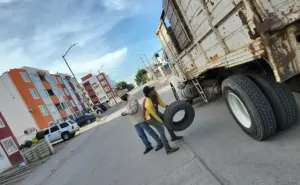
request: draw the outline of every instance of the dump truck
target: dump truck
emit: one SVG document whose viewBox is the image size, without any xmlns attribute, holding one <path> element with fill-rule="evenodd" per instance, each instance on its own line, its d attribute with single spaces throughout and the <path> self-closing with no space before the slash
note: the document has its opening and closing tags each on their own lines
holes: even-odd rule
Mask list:
<svg viewBox="0 0 300 185">
<path fill-rule="evenodd" d="M 192 103 L 195 98 L 199 98 L 207 103 L 213 100 L 218 95 L 222 94 L 230 112 L 243 131 L 255 140 L 263 140 L 274 135 L 279 131 L 287 129 L 297 122 L 298 110 L 296 102 L 292 92 L 300 92 L 300 0 L 162 0 L 162 12 L 156 34 L 162 45 L 164 57 L 171 66 L 172 72 L 170 83 L 176 99 L 185 100 Z"/>
</svg>

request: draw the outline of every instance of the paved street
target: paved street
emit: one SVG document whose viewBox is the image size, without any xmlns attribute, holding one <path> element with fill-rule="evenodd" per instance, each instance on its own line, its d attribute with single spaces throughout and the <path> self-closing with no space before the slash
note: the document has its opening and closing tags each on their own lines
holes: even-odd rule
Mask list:
<svg viewBox="0 0 300 185">
<path fill-rule="evenodd" d="M 20 185 L 97 185 L 136 185 L 145 184 L 149 185 L 170 184 L 178 185 L 205 184 L 216 185 L 220 184 L 241 185 L 245 184 L 286 185 L 293 185 L 300 184 L 300 147 L 299 142 L 300 124 L 263 142 L 258 142 L 251 139 L 244 134 L 234 121 L 226 107 L 225 103 L 221 99 L 209 104 L 195 104 L 196 116 L 193 125 L 181 134 L 185 136 L 184 141 L 172 144 L 181 147 L 180 151 L 167 157 L 163 150 L 143 155 L 143 145 L 137 136 L 133 127 L 127 118 L 119 117 L 120 111 L 116 112 L 107 118 L 105 123 L 91 129 L 70 141 L 66 146 L 33 173 L 24 181 Z M 173 101 L 173 97 L 169 88 L 163 88 L 161 97 L 169 103 Z"/>
</svg>

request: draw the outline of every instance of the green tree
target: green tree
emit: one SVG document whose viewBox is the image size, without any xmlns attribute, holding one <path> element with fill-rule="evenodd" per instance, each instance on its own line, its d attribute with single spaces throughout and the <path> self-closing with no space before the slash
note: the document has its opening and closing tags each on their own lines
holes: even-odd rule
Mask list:
<svg viewBox="0 0 300 185">
<path fill-rule="evenodd" d="M 135 86 L 132 84 L 128 84 L 127 82 L 123 81 L 119 82 L 116 84 L 116 90 L 118 91 L 119 90 L 128 89 L 130 92 L 133 88 L 134 89 Z"/>
<path fill-rule="evenodd" d="M 118 82 L 116 85 L 116 90 L 121 90 L 126 89 L 128 85 L 125 81 L 120 81 L 122 82 Z"/>
<path fill-rule="evenodd" d="M 128 90 L 130 91 L 136 87 L 132 84 L 128 84 L 127 87 Z"/>
<path fill-rule="evenodd" d="M 142 84 L 147 82 L 148 80 L 149 82 L 149 79 L 147 75 L 147 71 L 144 69 L 139 69 L 137 72 L 136 77 L 135 75 L 135 80 L 137 84 L 138 85 L 142 85 Z"/>
</svg>

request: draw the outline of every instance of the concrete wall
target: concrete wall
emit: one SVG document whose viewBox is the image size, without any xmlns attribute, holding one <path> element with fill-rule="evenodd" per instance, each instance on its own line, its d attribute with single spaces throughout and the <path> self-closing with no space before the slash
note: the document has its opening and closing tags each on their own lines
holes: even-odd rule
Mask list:
<svg viewBox="0 0 300 185">
<path fill-rule="evenodd" d="M 34 132 L 30 135 L 25 135 L 24 132 L 27 129 L 31 128 L 35 128 L 39 131 L 39 128 L 35 120 L 32 116 L 22 98 L 19 92 L 15 86 L 8 73 L 4 73 L 0 78 L 0 110 L 5 117 L 6 120 L 11 130 L 17 139 L 18 143 L 21 144 L 26 140 L 31 139 L 36 136 Z"/>
</svg>

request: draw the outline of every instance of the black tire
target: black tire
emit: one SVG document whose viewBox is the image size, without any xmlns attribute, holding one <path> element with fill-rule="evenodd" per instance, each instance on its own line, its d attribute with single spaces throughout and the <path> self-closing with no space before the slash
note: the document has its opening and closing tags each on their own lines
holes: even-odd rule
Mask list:
<svg viewBox="0 0 300 185">
<path fill-rule="evenodd" d="M 265 139 L 270 136 L 274 135 L 276 132 L 276 119 L 273 111 L 269 102 L 267 98 L 256 84 L 249 78 L 243 75 L 236 75 L 228 78 L 223 81 L 222 86 L 223 95 L 229 110 L 238 124 L 242 129 L 246 133 L 251 137 L 256 140 L 261 140 Z M 237 111 L 243 113 L 247 112 L 250 119 L 248 123 L 251 125 L 247 125 L 244 121 L 243 123 L 240 121 L 242 116 L 236 117 Z M 233 101 L 236 97 L 236 102 L 240 102 L 244 105 L 244 109 L 237 106 L 235 107 Z"/>
<path fill-rule="evenodd" d="M 178 101 L 180 100 L 179 96 L 174 86 L 171 84 L 172 91 L 174 96 L 175 100 Z"/>
<path fill-rule="evenodd" d="M 73 138 L 74 137 L 76 133 L 75 132 L 69 135 L 72 137 Z"/>
<path fill-rule="evenodd" d="M 30 148 L 33 144 L 32 141 L 28 140 L 27 139 L 24 143 L 24 145 L 26 148 Z"/>
<path fill-rule="evenodd" d="M 43 131 L 40 131 L 36 133 L 36 138 L 39 140 L 41 140 L 45 138 L 44 133 Z"/>
<path fill-rule="evenodd" d="M 64 141 L 66 141 L 70 139 L 71 137 L 70 133 L 68 132 L 62 133 L 62 136 L 61 136 Z"/>
<path fill-rule="evenodd" d="M 87 120 L 87 124 L 90 124 L 91 122 L 91 120 Z"/>
<path fill-rule="evenodd" d="M 188 99 L 187 102 L 192 105 L 193 105 L 194 100 L 192 99 Z"/>
<path fill-rule="evenodd" d="M 178 101 L 171 103 L 166 109 L 164 113 L 164 123 L 166 127 L 174 131 L 182 131 L 189 127 L 192 123 L 195 117 L 195 111 L 192 105 L 185 101 Z M 173 119 L 176 113 L 180 112 L 178 111 L 185 111 L 185 114 L 182 120 L 175 122 L 174 123 Z"/>
<path fill-rule="evenodd" d="M 297 120 L 297 117 L 298 109 L 296 101 L 292 93 L 285 85 L 286 84 L 280 84 L 275 81 L 272 77 L 268 76 L 264 76 L 264 77 L 256 74 L 252 74 L 248 76 L 260 87 L 261 91 L 265 94 L 269 101 L 272 107 L 275 114 L 277 125 L 277 130 L 283 130 L 295 124 Z"/>
</svg>

